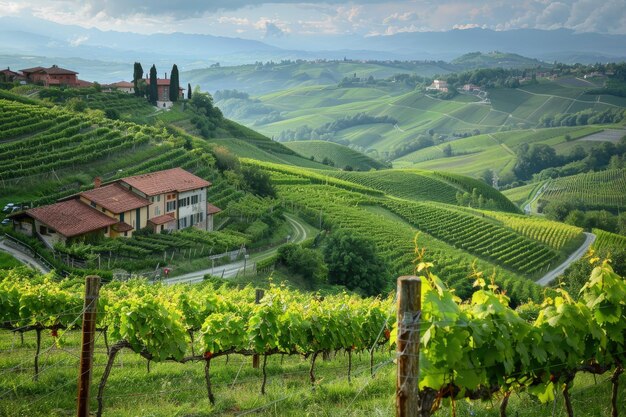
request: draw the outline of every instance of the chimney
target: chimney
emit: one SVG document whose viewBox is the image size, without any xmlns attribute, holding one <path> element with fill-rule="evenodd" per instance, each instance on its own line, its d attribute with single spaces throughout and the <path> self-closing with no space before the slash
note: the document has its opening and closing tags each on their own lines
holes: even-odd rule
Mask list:
<svg viewBox="0 0 626 417">
<path fill-rule="evenodd" d="M 167 72 L 165 72 L 165 79 L 167 79 Z"/>
<path fill-rule="evenodd" d="M 94 189 L 98 188 L 100 187 L 102 182 L 101 177 L 95 177 L 94 180 Z"/>
</svg>

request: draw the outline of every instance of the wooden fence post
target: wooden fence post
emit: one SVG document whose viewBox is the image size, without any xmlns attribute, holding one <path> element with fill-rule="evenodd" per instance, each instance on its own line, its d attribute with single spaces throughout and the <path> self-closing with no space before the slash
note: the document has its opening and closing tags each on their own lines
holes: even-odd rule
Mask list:
<svg viewBox="0 0 626 417">
<path fill-rule="evenodd" d="M 397 320 L 398 326 L 397 343 L 397 375 L 396 398 L 396 417 L 418 417 L 418 388 L 420 329 L 419 329 L 421 310 L 421 279 L 414 276 L 403 276 L 398 278 L 397 285 Z"/>
<path fill-rule="evenodd" d="M 260 304 L 260 302 L 264 295 L 264 290 L 262 289 L 256 289 L 255 296 L 255 304 Z M 259 368 L 260 357 L 257 353 L 253 355 L 253 360 L 252 364 L 253 368 Z"/>
<path fill-rule="evenodd" d="M 100 280 L 100 276 L 87 276 L 85 281 L 85 291 L 84 308 L 82 328 L 82 344 L 79 375 L 78 382 L 77 417 L 89 417 L 89 402 L 90 386 L 92 374 L 92 366 L 94 347 L 94 343 L 96 328 L 96 319 Z"/>
</svg>

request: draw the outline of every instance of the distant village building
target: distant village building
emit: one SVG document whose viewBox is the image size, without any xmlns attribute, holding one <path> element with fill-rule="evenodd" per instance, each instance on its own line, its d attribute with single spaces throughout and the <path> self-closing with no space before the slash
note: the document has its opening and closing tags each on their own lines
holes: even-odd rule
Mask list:
<svg viewBox="0 0 626 417">
<path fill-rule="evenodd" d="M 481 89 L 479 86 L 472 84 L 465 84 L 462 89 L 467 92 L 478 91 L 482 90 Z"/>
<path fill-rule="evenodd" d="M 192 226 L 209 231 L 213 230 L 213 216 L 222 210 L 207 202 L 206 193 L 211 183 L 180 168 L 174 168 L 125 178 L 103 185 L 99 178 L 94 179 L 94 189 L 61 199 L 58 203 L 30 209 L 11 215 L 17 230 L 29 235 L 39 237 L 50 247 L 59 242 L 65 243 L 68 239 L 89 237 L 89 235 L 111 237 L 130 237 L 135 231 L 149 226 L 154 232 L 177 230 Z"/>
<path fill-rule="evenodd" d="M 115 83 L 109 84 L 105 86 L 108 91 L 112 91 L 114 90 L 119 91 L 130 94 L 134 94 L 134 84 L 130 82 L 124 81 L 120 81 Z"/>
<path fill-rule="evenodd" d="M 13 71 L 8 67 L 5 69 L 0 71 L 1 76 L 0 79 L 4 79 L 5 82 L 24 81 L 25 81 L 25 77 L 22 73 Z"/>
<path fill-rule="evenodd" d="M 167 78 L 161 79 L 157 78 L 157 104 L 156 104 L 158 108 L 164 108 L 168 109 L 172 107 L 173 103 L 170 99 L 170 84 L 171 80 Z M 179 99 L 184 99 L 184 88 L 179 87 Z M 149 77 L 145 79 L 146 85 L 150 86 L 150 81 Z"/>
<path fill-rule="evenodd" d="M 428 90 L 435 90 L 444 92 L 448 92 L 448 85 L 446 81 L 442 80 L 434 80 L 431 86 L 427 87 Z"/>
<path fill-rule="evenodd" d="M 28 82 L 45 86 L 45 87 L 56 86 L 62 86 L 78 88 L 89 87 L 94 84 L 77 78 L 78 73 L 74 71 L 62 68 L 56 65 L 52 65 L 50 68 L 40 67 L 34 67 L 20 70 L 20 71 Z"/>
</svg>

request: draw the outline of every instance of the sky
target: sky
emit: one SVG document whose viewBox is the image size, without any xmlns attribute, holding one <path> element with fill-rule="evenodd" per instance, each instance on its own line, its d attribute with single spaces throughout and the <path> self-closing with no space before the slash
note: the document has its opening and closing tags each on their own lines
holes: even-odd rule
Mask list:
<svg viewBox="0 0 626 417">
<path fill-rule="evenodd" d="M 541 0 L 409 0 L 403 1 L 359 0 L 351 2 L 328 0 L 323 2 L 307 3 L 291 0 L 280 0 L 270 3 L 260 0 L 0 0 L 0 16 L 33 16 L 64 24 L 72 24 L 104 30 L 128 31 L 141 33 L 172 32 L 197 33 L 261 40 L 279 39 L 327 35 L 350 35 L 371 36 L 420 31 L 439 31 L 480 27 L 496 30 L 527 28 L 550 29 L 566 28 L 581 32 L 592 32 L 614 34 L 626 34 L 626 0 L 563 0 L 559 1 Z"/>
</svg>

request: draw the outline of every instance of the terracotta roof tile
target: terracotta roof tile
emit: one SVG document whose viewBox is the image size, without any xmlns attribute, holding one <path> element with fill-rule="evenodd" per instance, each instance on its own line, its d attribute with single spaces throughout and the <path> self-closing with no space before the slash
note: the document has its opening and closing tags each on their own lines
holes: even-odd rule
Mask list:
<svg viewBox="0 0 626 417">
<path fill-rule="evenodd" d="M 210 182 L 196 176 L 181 168 L 175 168 L 166 170 L 124 178 L 119 181 L 124 182 L 136 189 L 149 196 L 157 195 L 170 192 L 183 192 L 210 186 Z"/>
<path fill-rule="evenodd" d="M 110 86 L 114 87 L 123 88 L 130 88 L 134 87 L 134 84 L 130 82 L 124 81 L 120 81 L 115 83 L 110 84 Z"/>
<path fill-rule="evenodd" d="M 138 208 L 148 206 L 151 204 L 149 200 L 141 197 L 122 186 L 118 183 L 113 183 L 81 193 L 80 195 L 89 200 L 94 202 L 100 206 L 116 214 L 121 213 Z"/>
<path fill-rule="evenodd" d="M 37 72 L 44 69 L 43 67 L 39 66 L 35 67 L 19 70 L 23 73 L 32 73 Z"/>
<path fill-rule="evenodd" d="M 95 209 L 77 199 L 75 199 L 35 208 L 27 210 L 26 214 L 32 217 L 66 237 L 70 237 L 87 233 L 115 224 L 118 220 L 107 216 Z"/>
<path fill-rule="evenodd" d="M 163 215 L 157 216 L 148 220 L 148 223 L 152 223 L 154 225 L 159 225 L 168 223 L 172 221 L 176 220 L 174 216 L 173 215 L 168 213 Z"/>
<path fill-rule="evenodd" d="M 209 203 L 207 203 L 207 215 L 214 214 L 215 214 L 222 211 L 220 208 Z"/>
<path fill-rule="evenodd" d="M 133 228 L 131 225 L 130 225 L 124 222 L 119 222 L 112 226 L 112 229 L 118 232 L 126 232 L 134 229 Z"/>
<path fill-rule="evenodd" d="M 44 68 L 44 72 L 51 75 L 74 75 L 79 73 L 77 72 L 59 67 L 55 65 L 54 65 L 49 68 Z"/>
</svg>

